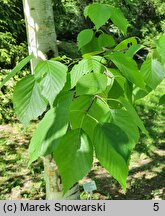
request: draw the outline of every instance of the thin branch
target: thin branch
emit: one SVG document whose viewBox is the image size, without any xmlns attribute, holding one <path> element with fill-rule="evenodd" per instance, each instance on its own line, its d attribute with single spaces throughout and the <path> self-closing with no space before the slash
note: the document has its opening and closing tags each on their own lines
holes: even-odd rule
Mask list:
<svg viewBox="0 0 165 216">
<path fill-rule="evenodd" d="M 88 113 L 94 102 L 96 98 L 96 97 L 95 95 L 88 107 L 85 111 L 87 113 Z"/>
<path fill-rule="evenodd" d="M 112 79 L 113 77 L 114 76 L 110 76 L 112 75 L 105 70 L 103 73 L 104 74 L 108 77 Z"/>
</svg>

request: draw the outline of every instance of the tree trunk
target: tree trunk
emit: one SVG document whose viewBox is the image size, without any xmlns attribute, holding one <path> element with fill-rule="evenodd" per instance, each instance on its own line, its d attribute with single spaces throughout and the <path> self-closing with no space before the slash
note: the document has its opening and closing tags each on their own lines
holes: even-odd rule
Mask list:
<svg viewBox="0 0 165 216">
<path fill-rule="evenodd" d="M 64 196 L 63 194 L 63 190 L 61 180 L 61 178 L 58 171 L 53 159 L 50 154 L 49 156 L 45 157 L 44 158 L 44 170 L 46 185 L 46 199 L 49 200 L 59 200 L 63 199 L 70 200 L 75 200 L 80 199 L 79 188 L 78 184 L 75 184 Z"/>
<path fill-rule="evenodd" d="M 23 0 L 24 11 L 27 33 L 29 54 L 33 53 L 35 57 L 31 62 L 31 70 L 33 75 L 34 69 L 37 64 L 41 59 L 43 60 L 52 57 L 57 56 L 58 54 L 56 42 L 56 36 L 52 4 L 51 0 Z M 44 161 L 44 169 L 46 185 L 46 199 L 50 200 L 73 199 L 80 199 L 79 193 L 79 189 L 78 184 L 74 185 L 68 192 L 67 194 L 63 195 L 63 190 L 60 176 L 58 172 L 57 168 L 51 155 L 49 155 L 43 159 Z"/>
<path fill-rule="evenodd" d="M 54 20 L 52 5 L 52 4 L 51 0 L 23 0 L 24 11 L 25 19 L 28 44 L 29 54 L 33 53 L 33 54 L 36 58 L 31 61 L 31 69 L 33 74 L 33 72 L 35 67 L 41 58 L 43 60 L 50 56 L 51 54 L 51 57 L 59 55 L 58 54 L 56 42 L 56 36 Z"/>
</svg>

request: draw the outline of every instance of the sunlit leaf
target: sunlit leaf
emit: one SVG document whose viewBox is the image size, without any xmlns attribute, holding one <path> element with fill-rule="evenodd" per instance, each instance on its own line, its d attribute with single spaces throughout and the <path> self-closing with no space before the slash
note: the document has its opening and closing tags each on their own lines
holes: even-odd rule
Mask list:
<svg viewBox="0 0 165 216">
<path fill-rule="evenodd" d="M 94 72 L 98 73 L 103 72 L 104 68 L 103 69 L 102 61 L 104 64 L 104 58 L 100 56 L 93 56 L 89 55 L 89 56 L 83 59 L 77 64 L 73 67 L 70 73 L 71 84 L 71 88 L 73 88 L 77 83 L 80 78 L 84 75 L 93 71 Z"/>
<path fill-rule="evenodd" d="M 65 65 L 57 61 L 47 60 L 45 61 L 43 61 L 38 64 L 35 70 L 35 75 L 36 79 L 41 79 L 40 84 L 41 82 L 42 88 L 42 94 L 49 102 L 52 107 L 53 105 L 53 103 L 56 97 L 60 92 L 63 88 L 66 82 L 67 73 L 68 69 Z"/>
<path fill-rule="evenodd" d="M 122 53 L 116 53 L 118 52 L 111 54 L 108 55 L 108 58 L 116 65 L 123 75 L 124 76 L 131 82 L 137 86 L 143 89 L 145 89 L 145 84 L 141 74 L 138 69 L 136 62 L 133 59 Z"/>
<path fill-rule="evenodd" d="M 14 89 L 13 100 L 14 107 L 17 115 L 20 121 L 26 126 L 27 126 L 31 119 L 32 120 L 37 119 L 37 117 L 41 115 L 46 109 L 47 105 L 47 103 L 45 99 L 41 94 L 41 89 L 39 85 L 35 80 L 34 76 L 33 75 L 29 75 L 18 82 L 17 83 Z"/>
<path fill-rule="evenodd" d="M 124 16 L 120 9 L 118 8 L 114 8 L 116 7 L 109 6 L 110 14 L 110 19 L 112 20 L 113 24 L 117 26 L 120 31 L 125 35 L 127 33 L 127 29 L 129 25 L 129 24 L 127 20 Z"/>
<path fill-rule="evenodd" d="M 0 88 L 2 88 L 3 85 L 7 82 L 8 82 L 8 80 L 14 76 L 19 72 L 20 72 L 20 71 L 33 57 L 33 55 L 30 55 L 28 56 L 18 63 L 19 64 L 15 66 L 11 71 L 4 79 L 0 84 Z"/>
<path fill-rule="evenodd" d="M 154 89 L 158 86 L 165 76 L 165 70 L 164 68 L 159 61 L 155 59 L 147 58 L 142 65 L 140 72 L 142 75 L 147 86 L 148 86 L 152 89 Z"/>
<path fill-rule="evenodd" d="M 109 107 L 106 102 L 103 101 L 98 98 L 93 98 L 95 97 L 91 96 L 85 95 L 87 96 L 81 96 L 72 101 L 70 108 L 70 119 L 71 127 L 74 129 L 81 128 L 87 133 L 90 138 L 93 138 L 93 131 L 97 123 L 100 122 L 108 121 L 110 118 L 110 111 Z"/>
<path fill-rule="evenodd" d="M 139 44 L 134 45 L 130 46 L 126 52 L 126 56 L 127 55 L 132 58 L 133 58 L 134 55 L 140 50 L 144 48 L 144 46 Z"/>
<path fill-rule="evenodd" d="M 90 95 L 94 95 L 102 92 L 106 89 L 107 85 L 107 81 L 108 81 L 106 76 L 102 74 L 98 73 L 90 73 L 85 75 L 80 79 L 79 80 L 76 86 L 76 95 L 83 95 L 87 94 Z"/>
<path fill-rule="evenodd" d="M 85 17 L 87 17 L 88 16 L 95 25 L 97 29 L 97 30 L 103 25 L 107 22 L 110 17 L 110 11 L 108 5 L 103 4 L 99 4 L 95 3 L 96 4 L 91 4 L 86 7 L 84 13 Z"/>
<path fill-rule="evenodd" d="M 77 38 L 78 44 L 79 49 L 83 48 L 82 47 L 90 42 L 94 36 L 94 33 L 92 29 L 87 29 L 83 30 L 79 33 Z"/>
<path fill-rule="evenodd" d="M 115 51 L 119 50 L 118 51 L 126 50 L 130 47 L 134 45 L 137 45 L 137 41 L 136 37 L 131 37 L 129 38 L 128 38 L 124 40 L 123 40 L 114 48 L 114 52 Z"/>
<path fill-rule="evenodd" d="M 128 26 L 129 26 L 128 22 L 120 10 L 120 9 L 114 7 L 106 4 L 102 4 L 94 3 L 95 4 L 91 4 L 86 7 L 84 13 L 85 17 L 87 17 L 88 16 L 95 25 L 97 30 L 102 26 L 110 19 L 112 20 L 112 21 L 119 29 L 123 34 L 126 34 Z"/>
</svg>

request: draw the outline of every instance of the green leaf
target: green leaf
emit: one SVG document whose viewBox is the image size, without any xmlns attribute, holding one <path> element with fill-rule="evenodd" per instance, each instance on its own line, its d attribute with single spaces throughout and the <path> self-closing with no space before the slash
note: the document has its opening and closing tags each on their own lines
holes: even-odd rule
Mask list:
<svg viewBox="0 0 165 216">
<path fill-rule="evenodd" d="M 137 66 L 136 62 L 132 59 L 126 55 L 122 53 L 116 53 L 110 54 L 107 56 L 118 68 L 121 72 L 123 76 L 124 76 L 131 82 L 137 86 L 143 89 L 145 89 L 145 84 L 141 74 L 140 73 Z"/>
<path fill-rule="evenodd" d="M 94 33 L 92 29 L 86 29 L 84 30 L 83 30 L 79 33 L 77 38 L 78 44 L 79 49 L 80 49 L 91 41 L 94 36 Z"/>
<path fill-rule="evenodd" d="M 95 73 L 102 73 L 104 70 L 105 69 L 103 65 L 104 63 L 105 65 L 106 61 L 102 56 L 92 56 L 88 58 L 88 64 L 91 69 L 91 71 L 93 71 Z"/>
<path fill-rule="evenodd" d="M 53 104 L 53 103 L 56 97 L 60 92 L 63 88 L 65 84 L 67 75 L 68 67 L 63 64 L 57 61 L 47 60 L 39 63 L 35 69 L 35 75 L 36 79 L 41 79 L 40 83 L 41 83 L 43 89 L 42 90 L 42 94 L 49 102 L 52 108 Z"/>
<path fill-rule="evenodd" d="M 139 131 L 137 126 L 132 118 L 132 117 L 128 111 L 121 109 L 116 109 L 112 110 L 111 109 L 112 123 L 113 123 L 120 127 L 127 135 L 129 139 L 128 148 L 130 149 L 130 153 L 131 152 L 137 143 L 139 139 Z"/>
<path fill-rule="evenodd" d="M 70 121 L 72 129 L 82 128 L 83 123 L 84 119 L 84 116 L 87 114 L 87 110 L 91 107 L 90 106 L 92 103 L 94 99 L 94 97 L 93 96 L 85 95 L 87 96 L 82 96 L 78 97 L 72 101 L 70 108 Z"/>
<path fill-rule="evenodd" d="M 84 13 L 85 17 L 87 17 L 88 16 L 95 25 L 97 30 L 102 26 L 110 19 L 111 19 L 114 24 L 120 29 L 123 34 L 126 34 L 127 30 L 127 29 L 129 25 L 126 19 L 120 10 L 120 9 L 110 6 L 106 4 L 102 4 L 94 3 L 95 4 L 91 4 L 86 7 Z"/>
<path fill-rule="evenodd" d="M 84 75 L 93 71 L 94 72 L 99 73 L 103 72 L 104 68 L 102 64 L 102 61 L 104 64 L 104 58 L 100 56 L 93 56 L 89 55 L 88 57 L 83 59 L 77 64 L 73 67 L 70 73 L 71 84 L 71 88 L 73 88 L 77 83 L 80 78 Z"/>
<path fill-rule="evenodd" d="M 96 119 L 97 121 L 101 123 L 102 122 L 109 121 L 111 117 L 110 115 L 111 115 L 109 106 L 108 105 L 104 100 L 99 97 L 100 98 L 96 98 L 93 103 L 91 107 L 88 112 L 89 115 L 93 117 L 92 118 Z"/>
<path fill-rule="evenodd" d="M 109 6 L 110 14 L 110 18 L 112 21 L 124 35 L 127 34 L 127 29 L 129 25 L 129 23 L 128 22 L 119 8 L 114 8 L 116 7 Z"/>
<path fill-rule="evenodd" d="M 151 93 L 152 89 L 147 86 L 146 87 L 147 90 L 144 90 L 137 87 L 133 90 L 133 95 L 134 101 L 138 100 L 145 97 L 145 96 L 149 94 L 150 91 Z"/>
<path fill-rule="evenodd" d="M 85 176 L 90 170 L 92 166 L 93 158 L 93 148 L 88 137 L 87 136 L 84 132 L 78 129 L 76 130 L 72 130 L 67 132 L 67 133 L 63 138 L 57 148 L 55 149 L 54 156 L 55 161 L 58 167 L 58 169 L 62 178 L 62 182 L 64 187 L 64 193 L 66 193 L 74 184 Z"/>
<path fill-rule="evenodd" d="M 88 135 L 91 138 L 93 138 L 93 131 L 98 121 L 91 116 L 89 114 L 87 111 L 88 110 L 93 106 L 90 105 L 93 105 L 94 99 L 92 96 L 81 96 L 72 101 L 70 108 L 70 121 L 71 127 L 72 129 L 76 129 L 80 128 L 84 130 Z"/>
<path fill-rule="evenodd" d="M 38 125 L 32 137 L 29 148 L 29 154 L 30 158 L 29 165 L 39 157 L 42 155 L 46 155 L 52 153 L 60 141 L 62 136 L 66 133 L 68 127 L 69 117 L 69 108 L 73 95 L 70 91 L 60 97 L 59 101 L 56 108 L 53 108 L 48 111 Z"/>
<path fill-rule="evenodd" d="M 122 75 L 118 69 L 110 68 L 109 69 L 109 70 L 113 75 L 115 79 L 114 84 L 114 89 L 112 86 L 112 93 L 110 90 L 109 95 L 110 99 L 116 97 L 116 99 L 119 99 L 118 98 L 123 96 L 123 93 L 125 97 L 132 103 L 133 91 L 133 84 L 129 81 Z M 114 108 L 116 109 L 121 108 L 121 104 L 118 100 L 115 101 L 114 99 L 114 107 L 111 99 L 109 103 L 108 103 L 110 107 Z M 115 80 L 119 86 L 118 85 L 118 89 L 117 91 L 117 86 L 115 84 Z"/>
<path fill-rule="evenodd" d="M 108 98 L 112 98 L 116 99 L 124 95 L 124 91 L 122 87 L 120 85 L 115 79 L 113 83 L 113 84 L 108 94 Z"/>
<path fill-rule="evenodd" d="M 74 66 L 71 71 L 70 74 L 71 84 L 71 88 L 76 87 L 74 86 L 78 83 L 77 82 L 83 75 L 88 73 L 91 72 L 91 68 L 89 68 L 88 64 L 88 60 L 86 59 L 82 59 L 78 64 L 74 65 Z"/>
<path fill-rule="evenodd" d="M 126 180 L 128 173 L 128 167 L 127 163 L 130 153 L 130 151 L 128 147 L 129 140 L 127 136 L 124 131 L 120 129 L 117 125 L 110 123 L 105 123 L 103 124 L 98 124 L 95 129 L 94 143 L 96 155 L 100 162 L 121 185 L 125 191 L 126 189 Z"/>
<path fill-rule="evenodd" d="M 165 105 L 165 94 L 161 96 L 159 100 L 159 104 L 161 105 Z"/>
<path fill-rule="evenodd" d="M 107 22 L 110 17 L 110 11 L 108 5 L 103 4 L 99 4 L 95 3 L 96 4 L 91 4 L 86 7 L 84 13 L 85 17 L 87 17 L 88 16 L 95 25 L 97 30 L 103 25 Z"/>
<path fill-rule="evenodd" d="M 65 134 L 68 128 L 69 118 L 69 110 L 71 102 L 73 98 L 73 92 L 68 92 L 63 95 L 60 98 L 55 109 L 54 118 L 54 120 L 45 137 L 42 143 L 41 150 L 41 155 L 47 155 L 53 152 L 55 148 L 60 141 L 61 137 Z"/>
<path fill-rule="evenodd" d="M 78 128 L 82 127 L 80 125 L 81 121 L 78 120 L 78 118 L 76 119 L 75 111 L 80 111 L 84 113 L 87 113 L 98 122 L 103 122 L 107 120 L 107 117 L 110 112 L 110 110 L 108 105 L 106 102 L 99 98 L 87 95 L 82 95 L 84 96 L 81 96 L 72 101 L 70 108 L 70 112 L 72 113 L 73 117 L 72 119 L 71 117 L 71 123 L 73 123 L 74 128 Z"/>
<path fill-rule="evenodd" d="M 84 94 L 93 95 L 98 94 L 102 92 L 106 89 L 107 85 L 107 81 L 108 81 L 106 76 L 102 74 L 98 73 L 90 73 L 85 75 L 80 79 L 79 80 L 76 86 L 76 95 L 86 95 Z"/>
<path fill-rule="evenodd" d="M 97 52 L 101 52 L 102 50 L 102 48 L 99 44 L 98 38 L 94 37 L 93 38 L 88 44 L 87 44 L 81 48 L 81 52 L 83 55 L 89 53 Z"/>
<path fill-rule="evenodd" d="M 165 35 L 162 35 L 158 40 L 156 45 L 158 46 L 156 48 L 158 53 L 161 57 L 162 63 L 165 63 Z"/>
<path fill-rule="evenodd" d="M 126 56 L 127 55 L 132 58 L 133 58 L 134 55 L 140 50 L 144 48 L 144 46 L 139 44 L 134 45 L 130 46 L 126 52 Z"/>
<path fill-rule="evenodd" d="M 126 79 L 123 75 L 122 76 L 119 70 L 114 68 L 108 68 L 108 70 L 112 75 L 113 73 L 113 75 L 115 79 L 124 91 L 125 88 L 125 85 Z"/>
<path fill-rule="evenodd" d="M 141 67 L 140 73 L 141 73 L 146 84 L 148 86 L 152 89 L 155 89 L 161 82 L 165 76 L 165 70 L 159 61 L 155 59 L 147 58 L 144 62 Z"/>
<path fill-rule="evenodd" d="M 42 143 L 49 129 L 53 124 L 55 116 L 55 108 L 52 108 L 47 112 L 42 120 L 41 120 L 33 134 L 32 139 L 31 139 L 28 151 L 30 159 L 28 165 L 29 166 L 30 166 L 32 162 L 38 159 L 41 155 L 41 149 Z"/>
<path fill-rule="evenodd" d="M 114 51 L 119 51 L 126 50 L 130 47 L 134 45 L 137 45 L 137 41 L 136 37 L 132 37 L 128 38 L 120 42 L 114 49 Z"/>
<path fill-rule="evenodd" d="M 126 80 L 125 85 L 125 95 L 129 102 L 132 104 L 133 100 L 133 93 L 134 87 L 132 83 L 128 80 Z"/>
<path fill-rule="evenodd" d="M 27 126 L 30 121 L 30 120 L 37 119 L 37 117 L 41 115 L 46 109 L 47 105 L 47 103 L 43 96 L 41 94 L 41 90 L 39 85 L 35 80 L 33 75 L 30 75 L 20 80 L 16 85 L 14 89 L 13 100 L 14 107 L 17 115 L 20 120 L 24 125 L 25 126 Z"/>
<path fill-rule="evenodd" d="M 149 136 L 148 132 L 145 127 L 142 121 L 138 115 L 136 111 L 132 105 L 132 104 L 128 102 L 125 98 L 120 98 L 120 101 L 127 110 L 128 114 L 129 112 L 130 118 L 131 119 L 135 122 L 133 123 L 138 126 L 145 135 Z"/>
<path fill-rule="evenodd" d="M 92 141 L 93 137 L 93 132 L 95 127 L 98 122 L 103 122 L 110 118 L 110 111 L 109 107 L 104 101 L 99 99 L 100 98 L 94 98 L 96 97 L 85 95 L 87 96 L 81 96 L 72 101 L 70 108 L 70 121 L 72 129 L 82 128 L 88 135 L 91 139 Z"/>
<path fill-rule="evenodd" d="M 3 85 L 7 82 L 8 82 L 9 79 L 16 75 L 16 73 L 20 72 L 20 71 L 33 57 L 33 55 L 30 55 L 28 56 L 18 63 L 19 64 L 15 66 L 14 69 L 11 70 L 10 74 L 8 74 L 0 84 L 0 88 L 2 88 Z"/>
<path fill-rule="evenodd" d="M 113 47 L 116 43 L 113 37 L 110 35 L 103 33 L 99 36 L 98 40 L 100 47 Z"/>
</svg>

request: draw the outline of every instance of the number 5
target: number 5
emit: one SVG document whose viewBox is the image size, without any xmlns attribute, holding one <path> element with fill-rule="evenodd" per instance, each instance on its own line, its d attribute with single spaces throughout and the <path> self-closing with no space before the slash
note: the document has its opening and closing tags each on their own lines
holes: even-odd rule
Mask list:
<svg viewBox="0 0 165 216">
<path fill-rule="evenodd" d="M 159 203 L 154 203 L 153 209 L 154 211 L 158 211 L 159 209 Z"/>
</svg>

